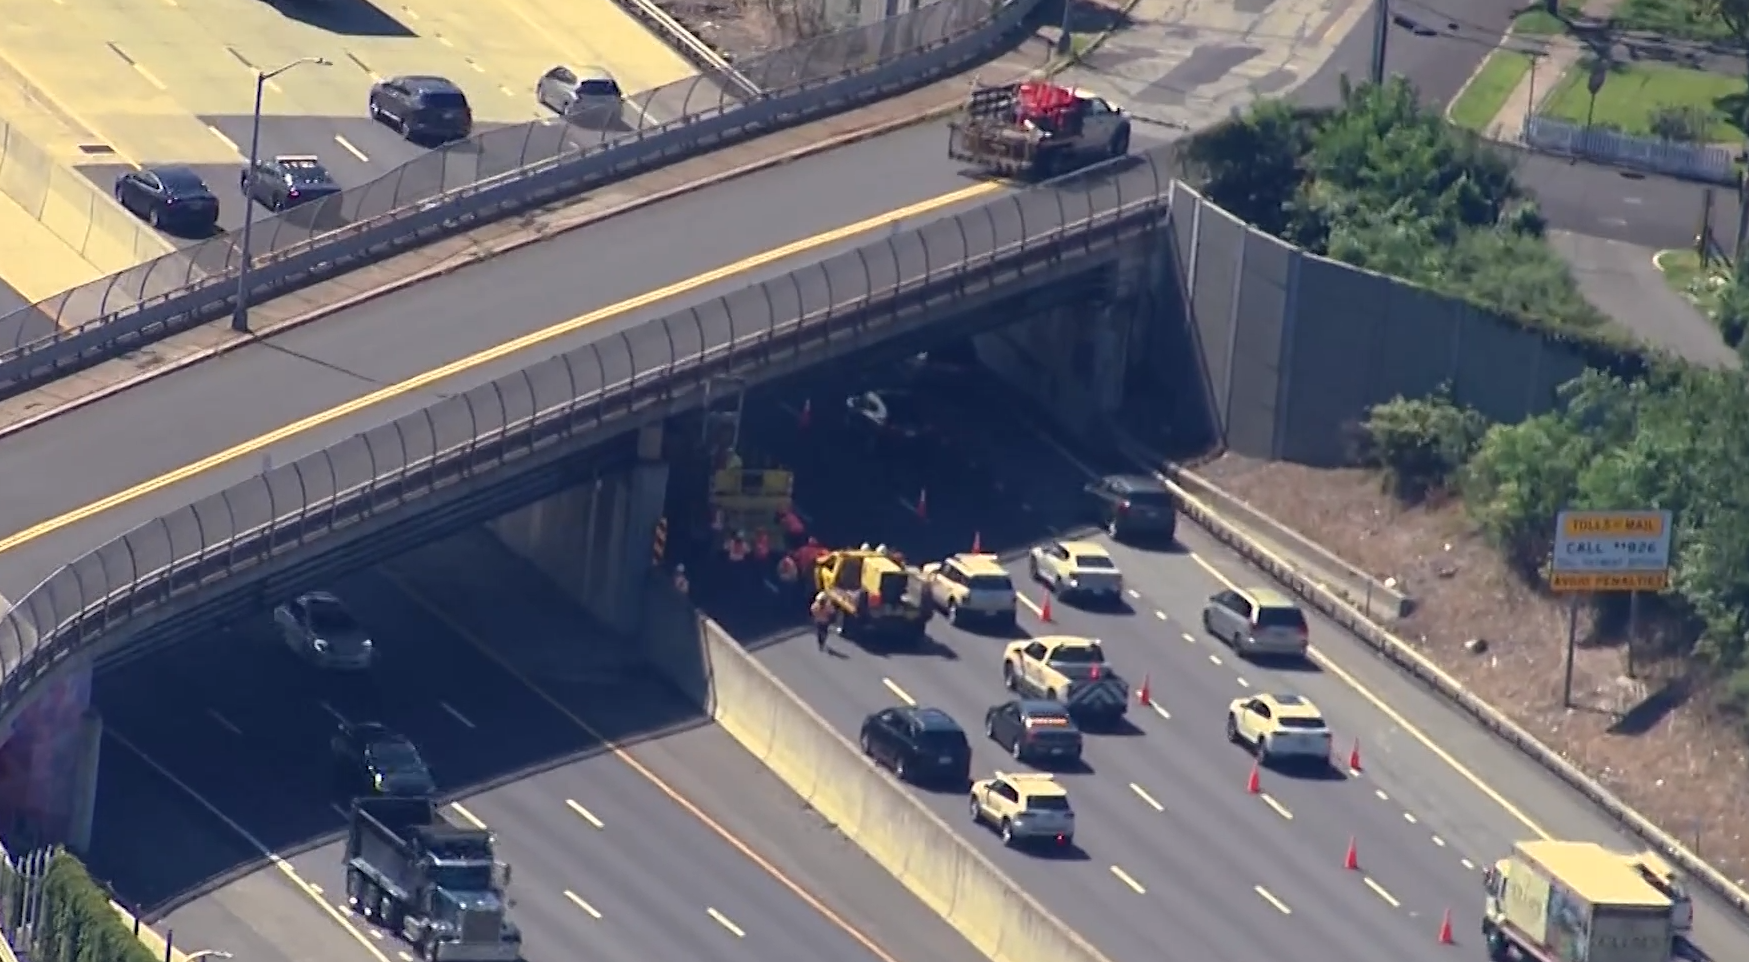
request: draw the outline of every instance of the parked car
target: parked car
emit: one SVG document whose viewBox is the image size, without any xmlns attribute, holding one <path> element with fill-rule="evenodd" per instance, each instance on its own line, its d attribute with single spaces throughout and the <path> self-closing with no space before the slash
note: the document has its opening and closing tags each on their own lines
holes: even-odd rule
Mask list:
<svg viewBox="0 0 1749 962">
<path fill-rule="evenodd" d="M 372 86 L 368 103 L 368 111 L 372 119 L 396 129 L 403 137 L 413 140 L 444 142 L 465 139 L 472 131 L 472 111 L 465 93 L 453 82 L 443 77 L 415 75 L 389 78 Z"/>
<path fill-rule="evenodd" d="M 341 188 L 316 155 L 278 155 L 271 158 L 258 161 L 254 169 L 243 173 L 242 188 L 249 199 L 275 211 L 312 203 L 341 192 Z"/>
<path fill-rule="evenodd" d="M 1091 504 L 1095 520 L 1116 540 L 1136 540 L 1152 537 L 1170 542 L 1175 536 L 1177 513 L 1176 499 L 1170 490 L 1159 479 L 1146 475 L 1110 475 L 1088 483 L 1084 490 Z"/>
<path fill-rule="evenodd" d="M 595 66 L 585 66 L 574 69 L 560 65 L 553 67 L 541 77 L 536 86 L 536 101 L 560 115 L 576 121 L 603 126 L 620 119 L 624 95 L 617 82 L 606 69 Z"/>
<path fill-rule="evenodd" d="M 199 236 L 212 233 L 216 228 L 220 212 L 220 202 L 198 173 L 185 165 L 164 165 L 131 170 L 118 177 L 114 184 L 114 196 L 120 205 L 156 229 Z"/>
</svg>

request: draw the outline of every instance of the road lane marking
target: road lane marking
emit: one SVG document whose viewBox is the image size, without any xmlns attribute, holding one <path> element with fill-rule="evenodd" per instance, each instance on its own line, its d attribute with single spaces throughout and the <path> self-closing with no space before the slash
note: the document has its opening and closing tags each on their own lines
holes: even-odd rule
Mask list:
<svg viewBox="0 0 1749 962">
<path fill-rule="evenodd" d="M 324 700 L 318 702 L 319 706 L 341 724 L 348 724 L 347 719 L 327 702 Z"/>
<path fill-rule="evenodd" d="M 378 941 L 384 940 L 385 936 L 380 930 L 373 928 L 366 930 L 370 937 Z"/>
<path fill-rule="evenodd" d="M 299 890 L 313 901 L 339 925 L 378 962 L 389 962 L 389 958 L 344 914 L 322 897 L 321 891 L 302 878 L 293 866 L 191 786 L 121 735 L 113 728 L 106 728 L 103 734 L 130 752 L 228 828 L 264 858 Z"/>
<path fill-rule="evenodd" d="M 1167 720 L 1171 720 L 1171 716 L 1168 710 L 1155 701 L 1151 699 L 1149 705 L 1152 710 L 1163 719 Z"/>
<path fill-rule="evenodd" d="M 1137 784 L 1132 782 L 1129 786 L 1134 793 L 1141 798 L 1143 802 L 1159 812 L 1165 812 L 1164 807 L 1150 794 L 1143 788 Z"/>
<path fill-rule="evenodd" d="M 1549 840 L 1555 838 L 1524 811 L 1446 750 L 1400 712 L 1315 646 L 1308 646 L 1307 654 L 1319 667 L 1334 675 L 1398 727 L 1408 734 L 1465 781 L 1539 838 Z M 1194 551 L 1188 555 L 1228 590 L 1238 590 L 1237 584 Z"/>
<path fill-rule="evenodd" d="M 1446 847 L 1446 842 L 1440 835 L 1433 835 L 1431 838 L 1432 843 L 1439 847 Z"/>
<path fill-rule="evenodd" d="M 1218 655 L 1211 654 L 1207 657 L 1211 663 L 1217 666 L 1224 664 Z"/>
<path fill-rule="evenodd" d="M 1374 795 L 1382 801 L 1389 801 L 1390 799 L 1386 792 L 1381 789 L 1375 789 Z"/>
<path fill-rule="evenodd" d="M 1411 824 L 1415 824 L 1417 821 L 1416 817 L 1410 812 L 1405 811 L 1403 814 L 1404 819 Z"/>
<path fill-rule="evenodd" d="M 1007 189 L 1002 184 L 991 182 L 976 184 L 784 245 L 532 332 L 285 425 L 257 437 L 19 531 L 0 539 L 0 552 L 8 551 L 166 488 L 262 452 L 276 444 L 392 400 L 424 390 L 440 382 L 566 336 L 583 329 L 751 271 L 853 237 L 971 199 Z M 369 70 L 362 62 L 348 54 L 362 69 Z"/>
<path fill-rule="evenodd" d="M 241 155 L 241 151 L 237 144 L 217 127 L 209 124 L 206 129 L 218 140 L 225 145 L 232 152 Z"/>
<path fill-rule="evenodd" d="M 579 803 L 571 799 L 566 799 L 566 806 L 580 817 L 597 829 L 605 829 L 602 821 L 590 811 Z"/>
<path fill-rule="evenodd" d="M 787 891 L 882 962 L 899 962 L 889 952 L 741 839 L 633 756 L 622 746 L 585 721 L 561 701 L 541 687 L 468 628 L 413 588 L 395 572 L 384 570 L 383 575 L 415 603 L 430 613 L 463 640 L 583 732 L 601 745 L 604 750 L 625 765 L 760 869 Z"/>
<path fill-rule="evenodd" d="M 335 134 L 333 138 L 337 144 L 361 162 L 367 163 L 371 160 L 365 153 L 340 134 Z"/>
<path fill-rule="evenodd" d="M 342 820 L 350 820 L 350 813 L 337 802 L 330 801 L 329 804 L 330 809 L 336 813 Z"/>
<path fill-rule="evenodd" d="M 486 72 L 485 68 L 471 58 L 464 58 L 464 61 L 473 69 L 477 72 L 483 74 Z"/>
<path fill-rule="evenodd" d="M 470 729 L 475 729 L 478 727 L 472 721 L 451 705 L 446 701 L 440 701 L 439 704 L 443 710 L 461 724 Z"/>
<path fill-rule="evenodd" d="M 889 678 L 883 677 L 882 680 L 883 685 L 901 701 L 908 706 L 914 706 L 917 704 L 914 698 L 910 695 L 900 686 Z"/>
<path fill-rule="evenodd" d="M 397 957 L 404 962 L 415 962 L 414 957 L 407 950 L 401 950 L 397 952 Z"/>
<path fill-rule="evenodd" d="M 602 918 L 602 914 L 588 902 L 570 890 L 563 890 L 564 897 L 593 918 L 599 920 Z"/>
<path fill-rule="evenodd" d="M 1126 589 L 1127 597 L 1133 600 L 1139 600 L 1141 596 L 1139 592 L 1133 589 Z"/>
<path fill-rule="evenodd" d="M 1370 877 L 1363 876 L 1363 883 L 1383 900 L 1393 908 L 1400 908 L 1401 904 L 1394 896 L 1381 885 Z"/>
<path fill-rule="evenodd" d="M 1133 891 L 1138 894 L 1146 894 L 1146 890 L 1139 882 L 1117 865 L 1111 865 L 1110 872 Z"/>
<path fill-rule="evenodd" d="M 1254 886 L 1254 892 L 1284 915 L 1291 915 L 1292 911 L 1287 904 L 1261 885 Z"/>
<path fill-rule="evenodd" d="M 707 914 L 714 920 L 738 938 L 745 938 L 745 931 L 716 909 L 707 907 Z"/>
<path fill-rule="evenodd" d="M 1189 633 L 1182 633 L 1181 636 L 1182 640 L 1188 644 L 1197 645 L 1197 639 Z"/>
<path fill-rule="evenodd" d="M 1260 793 L 1261 800 L 1278 814 L 1286 820 L 1292 820 L 1294 816 L 1287 807 L 1267 793 Z"/>
<path fill-rule="evenodd" d="M 215 709 L 210 708 L 206 711 L 220 726 L 239 736 L 243 735 L 242 730 L 235 724 Z"/>
<path fill-rule="evenodd" d="M 464 820 L 478 830 L 488 830 L 487 824 L 459 802 L 452 802 L 449 807 Z"/>
<path fill-rule="evenodd" d="M 1155 609 L 1154 614 L 1157 619 L 1163 621 L 1167 620 L 1167 616 L 1164 611 L 1156 610 Z"/>
<path fill-rule="evenodd" d="M 1023 594 L 1016 593 L 1016 601 L 1031 612 L 1034 616 L 1043 618 L 1043 611 L 1041 607 Z"/>
<path fill-rule="evenodd" d="M 1476 866 L 1469 858 L 1461 858 L 1460 862 L 1466 870 L 1475 870 Z"/>
<path fill-rule="evenodd" d="M 144 66 L 134 62 L 132 65 L 135 71 L 141 75 L 149 84 L 161 91 L 168 92 L 169 88 L 148 69 Z"/>
<path fill-rule="evenodd" d="M 1250 683 L 1243 677 L 1239 675 L 1236 679 L 1238 686 L 1245 688 L 1250 688 Z"/>
</svg>

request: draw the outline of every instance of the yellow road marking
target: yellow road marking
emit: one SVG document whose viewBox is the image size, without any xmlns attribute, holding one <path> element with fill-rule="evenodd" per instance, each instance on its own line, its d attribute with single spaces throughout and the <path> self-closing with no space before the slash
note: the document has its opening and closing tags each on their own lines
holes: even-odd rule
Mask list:
<svg viewBox="0 0 1749 962">
<path fill-rule="evenodd" d="M 1546 840 L 1554 837 L 1522 810 L 1434 741 L 1418 727 L 1316 647 L 1310 646 L 1307 653 L 1316 663 L 1363 697 L 1394 724 L 1403 730 L 1471 785 L 1535 835 Z M 1189 556 L 1228 590 L 1240 590 L 1238 585 L 1196 552 Z"/>
<path fill-rule="evenodd" d="M 596 324 L 723 280 L 849 238 L 1001 189 L 993 184 L 976 184 L 770 250 L 544 328 L 428 371 L 299 420 L 0 539 L 0 552 L 10 550 L 168 487 L 260 452 L 273 445 L 330 423 Z"/>
<path fill-rule="evenodd" d="M 239 823 L 223 812 L 196 790 L 111 728 L 107 728 L 104 734 L 131 752 L 174 786 L 194 800 L 204 809 L 256 850 L 300 891 L 315 902 L 324 912 L 338 924 L 378 962 L 389 962 L 389 958 L 350 919 L 347 912 L 331 904 L 323 898 L 321 889 L 303 879 L 291 864 L 273 851 Z"/>
<path fill-rule="evenodd" d="M 700 808 L 614 741 L 609 739 L 540 686 L 447 612 L 416 591 L 397 574 L 385 570 L 383 574 L 412 599 L 497 666 L 518 681 L 581 731 L 601 744 L 604 749 L 759 868 L 785 889 L 882 962 L 899 962 L 864 933 Z M 717 920 L 739 936 L 745 934 L 713 909 L 707 909 Z"/>
</svg>

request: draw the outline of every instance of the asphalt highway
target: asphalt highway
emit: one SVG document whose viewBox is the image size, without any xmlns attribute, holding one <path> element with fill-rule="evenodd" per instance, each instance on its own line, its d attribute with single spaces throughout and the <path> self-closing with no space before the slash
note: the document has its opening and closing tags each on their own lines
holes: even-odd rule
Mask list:
<svg viewBox="0 0 1749 962">
<path fill-rule="evenodd" d="M 492 829 L 511 872 L 512 917 L 522 928 L 529 962 L 574 957 L 582 944 L 600 958 L 838 959 L 888 962 L 915 937 L 941 942 L 929 957 L 968 962 L 969 948 L 865 858 L 848 856 L 828 833 L 797 822 L 792 796 L 665 686 L 642 673 L 629 646 L 614 641 L 506 551 L 479 534 L 430 548 L 335 586 L 372 630 L 381 651 L 377 667 L 364 677 L 324 676 L 287 651 L 265 615 L 220 637 L 198 639 L 115 669 L 99 680 L 97 702 L 110 730 L 93 864 L 121 893 L 179 932 L 184 948 L 211 947 L 257 958 L 405 959 L 404 948 L 353 917 L 344 902 L 339 803 L 331 783 L 327 743 L 340 718 L 384 721 L 419 744 L 448 798 L 450 820 Z M 251 883 L 279 898 L 272 911 L 228 909 Z M 261 933 L 261 919 L 289 915 L 303 923 L 277 941 Z M 290 872 L 260 868 L 257 847 L 283 855 Z M 617 753 L 602 746 L 672 736 Z M 810 892 L 790 880 L 780 861 L 808 880 Z M 745 843 L 730 822 L 756 837 Z"/>
<path fill-rule="evenodd" d="M 1459 943 L 1474 942 L 1480 907 L 1480 867 L 1539 831 L 1604 841 L 1626 850 L 1640 846 L 1537 768 L 1375 659 L 1333 625 L 1314 619 L 1311 637 L 1331 667 L 1261 666 L 1238 661 L 1200 631 L 1201 603 L 1228 582 L 1257 583 L 1263 579 L 1185 523 L 1179 550 L 1110 549 L 1127 575 L 1130 596 L 1124 611 L 1085 611 L 1059 601 L 1047 627 L 1032 609 L 1043 598 L 1018 561 L 1008 567 L 1029 598 L 1020 622 L 1025 634 L 1074 634 L 1101 637 L 1132 687 L 1148 681 L 1155 707 L 1131 706 L 1132 733 L 1089 736 L 1088 771 L 1064 774 L 1080 815 L 1084 859 L 1042 860 L 1007 852 L 980 830 L 967 830 L 1037 895 L 1116 959 L 1136 957 L 1149 946 L 1150 919 L 1171 919 L 1174 941 L 1196 945 L 1204 958 L 1252 958 L 1317 944 L 1321 953 L 1345 957 L 1418 958 L 1433 952 L 1441 919 L 1450 910 Z M 797 467 L 799 498 L 815 527 L 831 542 L 885 541 L 920 559 L 968 548 L 977 532 L 986 548 L 1015 554 L 1054 531 L 1081 531 L 1073 508 L 1089 467 L 1021 417 L 999 391 L 974 383 L 955 387 L 953 397 L 984 399 L 971 411 L 944 398 L 933 411 L 952 441 L 932 464 L 917 470 L 892 457 L 878 461 L 822 431 L 799 432 L 789 411 L 811 394 L 816 412 L 833 411 L 833 388 L 820 384 L 757 407 L 748 432 L 750 455 L 770 454 Z M 979 773 L 1013 764 L 980 734 L 982 711 L 1006 697 L 999 680 L 1001 640 L 935 622 L 925 652 L 882 655 L 837 639 L 829 656 L 777 625 L 786 616 L 770 598 L 755 612 L 719 596 L 710 605 L 782 678 L 848 733 L 872 710 L 905 699 L 945 708 L 973 733 Z M 1341 764 L 1322 774 L 1263 771 L 1263 798 L 1245 793 L 1250 757 L 1225 742 L 1220 729 L 1229 700 L 1263 690 L 1300 692 L 1319 704 L 1336 731 Z M 1702 898 L 1697 941 L 1714 958 L 1749 957 L 1749 927 L 1724 907 Z M 961 797 L 927 795 L 943 815 L 965 822 Z M 1341 867 L 1350 838 L 1357 844 L 1359 871 Z M 1363 771 L 1346 774 L 1346 754 L 1358 743 Z M 927 489 L 927 518 L 920 520 L 911 505 Z M 1292 911 L 1288 915 L 1252 887 L 1261 886 Z"/>
</svg>

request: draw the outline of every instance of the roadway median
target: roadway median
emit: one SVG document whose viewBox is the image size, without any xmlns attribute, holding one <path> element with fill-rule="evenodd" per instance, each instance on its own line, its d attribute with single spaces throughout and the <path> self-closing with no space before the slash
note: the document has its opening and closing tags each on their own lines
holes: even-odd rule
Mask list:
<svg viewBox="0 0 1749 962">
<path fill-rule="evenodd" d="M 862 849 L 981 952 L 996 962 L 1107 962 L 1106 958 L 1007 876 L 901 784 L 868 761 L 861 752 L 712 621 L 700 615 L 663 583 L 651 584 L 644 645 L 655 666 L 685 692 L 706 704 L 718 725 L 790 787 L 799 797 Z"/>
</svg>

